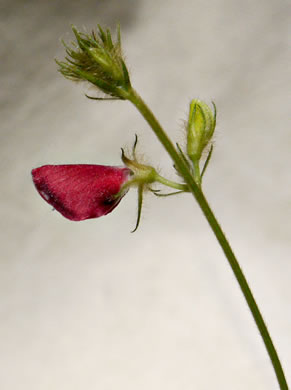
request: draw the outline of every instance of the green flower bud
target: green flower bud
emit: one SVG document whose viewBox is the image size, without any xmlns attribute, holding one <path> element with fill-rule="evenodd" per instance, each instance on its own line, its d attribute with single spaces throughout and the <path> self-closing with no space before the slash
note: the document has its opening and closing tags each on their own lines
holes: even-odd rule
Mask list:
<svg viewBox="0 0 291 390">
<path fill-rule="evenodd" d="M 68 79 L 79 81 L 87 81 L 93 84 L 103 92 L 115 98 L 123 99 L 127 99 L 127 93 L 130 87 L 130 81 L 128 71 L 122 56 L 120 32 L 119 27 L 117 31 L 117 41 L 113 42 L 110 30 L 105 31 L 98 25 L 98 32 L 89 34 L 79 32 L 74 26 L 72 29 L 75 35 L 76 40 L 70 47 L 64 43 L 66 50 L 67 56 L 64 61 L 56 61 L 59 66 L 59 71 Z"/>
<path fill-rule="evenodd" d="M 216 108 L 213 102 L 214 109 L 214 113 L 207 104 L 195 98 L 190 104 L 189 118 L 187 128 L 187 153 L 190 158 L 193 162 L 199 162 L 203 151 L 206 146 L 209 142 L 213 135 L 216 123 Z"/>
</svg>

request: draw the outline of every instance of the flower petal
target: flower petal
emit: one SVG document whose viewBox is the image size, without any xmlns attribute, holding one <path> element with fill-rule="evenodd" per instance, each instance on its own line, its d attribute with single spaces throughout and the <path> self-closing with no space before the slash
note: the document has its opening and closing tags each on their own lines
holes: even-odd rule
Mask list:
<svg viewBox="0 0 291 390">
<path fill-rule="evenodd" d="M 128 180 L 130 173 L 128 168 L 97 165 L 81 164 L 76 165 L 46 165 L 32 170 L 32 175 L 35 186 L 41 196 L 51 205 L 65 217 L 71 220 L 76 221 L 99 217 L 110 213 L 118 204 L 122 197 L 116 198 L 114 197 L 119 191 L 124 183 Z"/>
</svg>

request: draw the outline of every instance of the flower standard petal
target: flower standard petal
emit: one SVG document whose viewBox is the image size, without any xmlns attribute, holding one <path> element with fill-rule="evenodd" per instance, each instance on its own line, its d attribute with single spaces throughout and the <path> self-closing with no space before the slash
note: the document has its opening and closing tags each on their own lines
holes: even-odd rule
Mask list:
<svg viewBox="0 0 291 390">
<path fill-rule="evenodd" d="M 74 221 L 79 221 L 92 218 L 97 218 L 111 212 L 119 203 L 123 195 L 116 197 L 115 196 L 120 190 L 123 184 L 128 180 L 131 171 L 127 168 L 98 165 L 82 164 L 74 165 L 46 165 L 32 170 L 33 181 L 38 192 L 44 199 L 65 217 Z"/>
</svg>

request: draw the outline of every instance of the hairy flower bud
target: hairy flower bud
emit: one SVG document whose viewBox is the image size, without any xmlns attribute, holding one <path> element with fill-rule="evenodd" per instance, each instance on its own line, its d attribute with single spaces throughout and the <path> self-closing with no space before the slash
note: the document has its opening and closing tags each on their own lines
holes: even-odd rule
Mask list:
<svg viewBox="0 0 291 390">
<path fill-rule="evenodd" d="M 64 43 L 66 50 L 67 56 L 64 61 L 56 61 L 59 66 L 59 71 L 68 79 L 79 81 L 87 81 L 93 84 L 103 92 L 113 97 L 121 99 L 126 99 L 127 92 L 130 87 L 130 81 L 128 71 L 122 56 L 120 32 L 119 27 L 117 33 L 117 41 L 113 43 L 110 30 L 105 31 L 98 25 L 98 31 L 90 34 L 79 32 L 74 26 L 72 29 L 75 35 L 76 40 L 70 47 Z"/>
<path fill-rule="evenodd" d="M 214 114 L 208 105 L 200 100 L 194 99 L 190 104 L 189 117 L 187 127 L 187 153 L 190 158 L 193 162 L 199 162 L 202 152 L 212 137 L 215 128 L 216 122 L 216 111 L 214 103 Z"/>
</svg>

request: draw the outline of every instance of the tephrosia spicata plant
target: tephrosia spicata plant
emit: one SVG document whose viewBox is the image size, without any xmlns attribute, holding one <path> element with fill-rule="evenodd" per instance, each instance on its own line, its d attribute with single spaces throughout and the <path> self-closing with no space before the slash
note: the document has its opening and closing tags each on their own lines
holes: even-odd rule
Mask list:
<svg viewBox="0 0 291 390">
<path fill-rule="evenodd" d="M 65 217 L 73 221 L 79 221 L 91 218 L 96 218 L 110 213 L 119 203 L 122 198 L 131 187 L 136 187 L 138 194 L 138 215 L 134 232 L 139 225 L 144 191 L 150 191 L 156 196 L 167 196 L 187 192 L 195 198 L 218 241 L 236 278 L 260 333 L 270 358 L 281 390 L 288 390 L 288 385 L 277 353 L 263 318 L 239 264 L 219 224 L 204 195 L 202 188 L 202 180 L 209 163 L 213 151 L 212 138 L 216 123 L 216 106 L 212 103 L 212 108 L 200 100 L 191 100 L 185 135 L 185 148 L 172 142 L 152 112 L 135 90 L 131 84 L 129 73 L 122 54 L 120 31 L 118 26 L 116 42 L 112 38 L 111 32 L 98 26 L 98 30 L 89 34 L 80 32 L 73 26 L 76 41 L 69 46 L 64 44 L 67 55 L 64 61 L 57 61 L 61 74 L 71 80 L 87 82 L 94 85 L 105 97 L 86 97 L 97 100 L 120 99 L 129 101 L 137 108 L 172 159 L 174 168 L 179 178 L 179 182 L 174 182 L 161 176 L 154 167 L 145 165 L 138 161 L 135 151 L 137 143 L 137 136 L 135 139 L 131 156 L 126 156 L 123 150 L 121 157 L 124 166 L 116 167 L 97 165 L 46 165 L 32 170 L 32 175 L 35 186 L 42 198 L 51 205 Z M 157 184 L 176 190 L 171 192 L 155 189 Z"/>
</svg>

